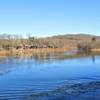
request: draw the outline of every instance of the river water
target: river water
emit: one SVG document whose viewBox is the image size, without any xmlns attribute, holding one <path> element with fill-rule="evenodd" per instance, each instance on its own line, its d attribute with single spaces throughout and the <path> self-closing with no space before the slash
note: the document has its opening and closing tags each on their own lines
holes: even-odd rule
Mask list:
<svg viewBox="0 0 100 100">
<path fill-rule="evenodd" d="M 99 88 L 100 90 L 100 82 L 99 84 L 100 76 L 100 56 L 96 55 L 97 56 L 90 56 L 92 55 L 77 57 L 67 59 L 69 58 L 67 57 L 63 57 L 63 56 L 68 54 L 64 53 L 63 55 L 60 53 L 56 54 L 51 54 L 47 56 L 35 56 L 30 58 L 26 57 L 9 57 L 1 59 L 0 60 L 0 100 L 47 100 L 98 100 L 96 99 L 100 100 L 100 96 L 99 98 L 100 93 Z M 83 97 L 84 99 L 80 98 Z M 82 94 L 85 93 L 84 95 Z M 76 99 L 75 97 L 76 95 Z"/>
</svg>

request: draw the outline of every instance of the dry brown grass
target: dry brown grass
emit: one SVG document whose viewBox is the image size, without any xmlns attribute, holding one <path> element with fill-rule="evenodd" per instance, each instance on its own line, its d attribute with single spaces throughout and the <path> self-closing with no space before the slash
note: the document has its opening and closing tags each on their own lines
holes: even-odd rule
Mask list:
<svg viewBox="0 0 100 100">
<path fill-rule="evenodd" d="M 91 49 L 92 52 L 100 52 L 100 51 L 99 47 L 98 49 Z"/>
<path fill-rule="evenodd" d="M 27 57 L 36 56 L 46 55 L 45 56 L 49 54 L 50 53 L 58 53 L 68 51 L 75 49 L 76 49 L 76 47 L 68 46 L 61 48 L 44 48 L 30 49 L 17 49 L 19 50 L 14 49 L 9 51 L 5 50 L 1 50 L 0 53 L 0 58 L 10 56 L 20 56 L 18 57 L 22 56 L 25 57 L 23 56 Z M 100 52 L 100 49 L 93 49 L 90 51 L 95 52 Z"/>
<path fill-rule="evenodd" d="M 0 58 L 1 58 L 5 57 L 9 55 L 9 51 L 3 50 L 1 50 L 0 53 Z"/>
<path fill-rule="evenodd" d="M 71 50 L 74 48 L 72 47 L 64 47 L 62 48 L 44 48 L 30 49 L 17 49 L 19 50 L 14 49 L 10 51 L 9 52 L 10 55 L 15 56 L 28 56 L 39 55 L 37 54 L 41 55 L 44 54 L 42 55 L 46 55 L 53 52 L 62 52 L 66 51 Z"/>
</svg>

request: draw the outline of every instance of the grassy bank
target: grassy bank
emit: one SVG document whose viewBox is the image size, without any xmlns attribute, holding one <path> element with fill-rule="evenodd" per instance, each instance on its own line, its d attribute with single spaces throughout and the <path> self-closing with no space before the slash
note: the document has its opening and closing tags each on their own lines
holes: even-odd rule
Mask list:
<svg viewBox="0 0 100 100">
<path fill-rule="evenodd" d="M 47 54 L 52 53 L 63 52 L 68 51 L 74 49 L 73 47 L 65 47 L 61 48 L 39 48 L 35 49 L 37 48 L 31 49 L 20 49 L 16 50 L 18 49 L 6 50 L 1 50 L 0 53 L 0 57 L 3 57 L 6 56 L 4 57 L 9 56 L 27 56 L 28 57 L 36 55 L 49 55 Z"/>
<path fill-rule="evenodd" d="M 9 51 L 4 50 L 0 50 L 0 58 L 8 56 L 10 53 Z"/>
<path fill-rule="evenodd" d="M 37 57 L 41 56 L 47 56 L 51 53 L 56 53 L 54 54 L 59 53 L 61 53 L 73 50 L 74 49 L 78 49 L 75 47 L 64 47 L 62 48 L 44 48 L 30 49 L 20 49 L 16 50 L 18 49 L 6 50 L 0 50 L 0 58 L 10 56 L 25 57 L 39 56 Z M 99 48 L 97 49 L 98 48 L 94 48 L 90 50 L 92 51 L 87 53 L 90 54 L 98 54 L 99 53 L 100 55 L 100 49 Z M 85 55 L 84 51 L 83 53 L 79 54 L 70 55 L 70 54 L 65 57 L 72 58 L 79 56 Z"/>
</svg>

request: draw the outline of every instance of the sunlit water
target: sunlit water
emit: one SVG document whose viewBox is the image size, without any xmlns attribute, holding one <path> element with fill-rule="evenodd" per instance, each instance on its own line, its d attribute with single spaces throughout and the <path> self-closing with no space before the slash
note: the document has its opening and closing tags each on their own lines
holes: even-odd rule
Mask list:
<svg viewBox="0 0 100 100">
<path fill-rule="evenodd" d="M 0 60 L 0 100 L 18 100 L 23 99 L 23 98 L 33 94 L 34 93 L 49 91 L 51 91 L 58 88 L 59 87 L 61 87 L 65 85 L 74 84 L 84 82 L 99 81 L 100 79 L 100 56 L 89 56 L 77 58 L 70 59 L 64 58 L 60 58 L 56 56 L 50 56 L 46 57 L 39 57 L 25 58 L 9 57 Z"/>
</svg>

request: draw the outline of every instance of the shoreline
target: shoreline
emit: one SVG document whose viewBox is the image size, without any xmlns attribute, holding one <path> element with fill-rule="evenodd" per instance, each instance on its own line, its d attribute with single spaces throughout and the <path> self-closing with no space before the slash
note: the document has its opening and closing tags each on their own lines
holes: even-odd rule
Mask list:
<svg viewBox="0 0 100 100">
<path fill-rule="evenodd" d="M 35 49 L 37 48 L 33 49 L 20 49 L 16 50 L 18 49 L 6 50 L 0 50 L 0 59 L 5 58 L 10 56 L 15 57 L 31 57 L 36 56 L 40 57 L 43 56 L 41 57 L 45 56 L 43 57 L 50 55 L 48 54 L 53 53 L 51 54 L 56 53 L 54 54 L 58 53 L 69 52 L 74 50 L 78 48 L 73 47 L 69 48 L 65 47 L 63 48 L 39 48 Z M 100 54 L 100 49 L 91 49 L 91 52 L 85 53 L 86 52 L 82 52 L 75 54 L 77 53 L 72 52 L 72 54 L 64 55 L 69 58 L 71 57 L 71 58 L 76 56 L 77 57 L 76 55 L 80 56 L 81 55 L 91 55 Z"/>
<path fill-rule="evenodd" d="M 71 48 L 65 47 L 61 48 L 41 48 L 27 49 L 20 49 L 16 50 L 18 49 L 6 50 L 0 50 L 0 59 L 1 57 L 14 56 L 29 56 L 37 54 L 46 54 L 54 52 L 55 53 L 64 52 L 69 51 L 74 49 L 76 48 L 69 47 Z"/>
</svg>

